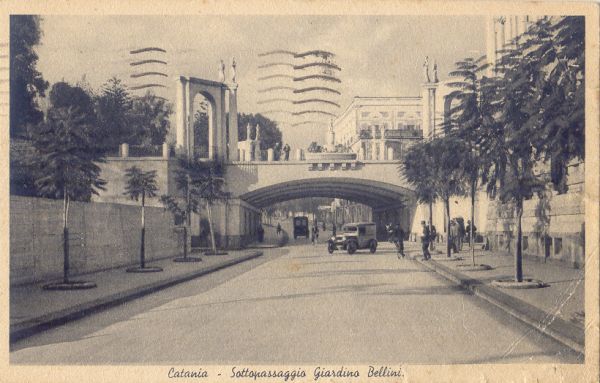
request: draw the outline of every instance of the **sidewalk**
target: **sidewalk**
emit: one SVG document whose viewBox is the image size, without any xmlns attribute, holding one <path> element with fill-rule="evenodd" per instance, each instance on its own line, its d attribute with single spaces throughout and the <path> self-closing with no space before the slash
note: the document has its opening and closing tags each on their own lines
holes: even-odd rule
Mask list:
<svg viewBox="0 0 600 383">
<path fill-rule="evenodd" d="M 495 287 L 490 284 L 495 279 L 514 279 L 514 255 L 480 250 L 475 251 L 475 263 L 492 266 L 492 270 L 478 271 L 461 270 L 459 265 L 472 264 L 471 252 L 468 248 L 452 256 L 464 259 L 449 261 L 444 254 L 433 253 L 431 261 L 422 261 L 420 252 L 410 243 L 409 248 L 417 261 L 426 267 L 469 290 L 491 303 L 503 309 L 515 317 L 577 351 L 584 353 L 584 305 L 585 269 L 575 269 L 568 266 L 529 259 L 523 259 L 524 278 L 540 279 L 547 287 L 532 289 L 511 289 Z M 437 244 L 436 250 L 445 250 L 444 244 Z"/>
<path fill-rule="evenodd" d="M 250 250 L 229 251 L 227 255 L 215 256 L 202 256 L 202 262 L 184 263 L 176 263 L 170 258 L 148 263 L 148 266 L 158 266 L 163 268 L 164 272 L 152 273 L 126 273 L 125 267 L 79 276 L 72 279 L 96 282 L 97 287 L 89 290 L 61 291 L 47 291 L 42 289 L 42 285 L 48 282 L 14 287 L 10 287 L 10 339 L 11 343 L 44 330 L 84 316 L 95 311 L 111 307 L 156 291 L 262 255 L 262 251 Z"/>
</svg>

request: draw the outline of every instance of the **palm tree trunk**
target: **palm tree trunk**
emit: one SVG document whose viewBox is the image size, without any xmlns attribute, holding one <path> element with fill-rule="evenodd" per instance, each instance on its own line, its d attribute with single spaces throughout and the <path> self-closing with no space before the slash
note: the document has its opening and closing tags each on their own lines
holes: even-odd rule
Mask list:
<svg viewBox="0 0 600 383">
<path fill-rule="evenodd" d="M 446 253 L 447 257 L 451 257 L 451 252 L 450 231 L 450 211 L 449 198 L 444 198 L 444 203 L 446 219 Z"/>
<path fill-rule="evenodd" d="M 432 213 L 433 208 L 433 206 L 432 208 L 433 203 L 431 200 L 429 203 L 429 228 L 430 233 L 431 235 L 432 231 L 433 222 L 432 224 L 433 211 Z M 435 249 L 435 245 L 434 244 L 435 238 L 432 238 L 430 242 L 430 249 L 433 250 Z"/>
<path fill-rule="evenodd" d="M 140 254 L 140 266 L 141 268 L 145 268 L 145 193 L 142 193 L 142 197 L 141 218 L 141 233 Z"/>
<path fill-rule="evenodd" d="M 517 201 L 517 205 L 516 209 L 517 215 L 517 237 L 515 259 L 515 282 L 523 282 L 522 257 L 522 250 L 521 246 L 522 242 L 522 224 L 523 204 L 523 200 Z"/>
<path fill-rule="evenodd" d="M 68 284 L 69 282 L 69 271 L 70 267 L 69 258 L 69 241 L 68 218 L 68 212 L 70 203 L 69 198 L 66 186 L 63 190 L 64 196 L 63 219 L 63 283 Z"/>
<path fill-rule="evenodd" d="M 211 207 L 209 202 L 207 199 L 206 205 L 208 218 L 209 224 L 209 229 L 211 237 L 211 242 L 212 250 L 213 254 L 216 254 L 216 246 L 215 239 L 212 222 L 212 218 Z"/>
<path fill-rule="evenodd" d="M 475 222 L 474 218 L 475 204 L 475 196 L 476 184 L 477 180 L 475 178 L 471 183 L 471 220 L 470 231 L 469 235 L 472 259 L 472 263 L 474 267 L 475 265 L 475 256 L 474 235 L 474 226 Z"/>
</svg>

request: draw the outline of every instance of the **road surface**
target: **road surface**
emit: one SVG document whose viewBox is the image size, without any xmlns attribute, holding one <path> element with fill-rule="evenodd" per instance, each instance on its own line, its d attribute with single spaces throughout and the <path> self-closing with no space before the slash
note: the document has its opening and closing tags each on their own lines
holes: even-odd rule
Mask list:
<svg viewBox="0 0 600 383">
<path fill-rule="evenodd" d="M 266 250 L 264 256 L 165 290 L 45 332 L 15 344 L 10 355 L 11 363 L 30 364 L 193 364 L 293 364 L 380 363 L 413 364 L 551 362 L 578 363 L 577 356 L 562 345 L 539 334 L 502 311 L 460 289 L 411 260 L 399 260 L 387 243 L 375 255 L 362 251 L 352 256 L 341 251 L 328 256 L 324 243 L 312 247 L 306 240 L 300 240 L 286 248 Z"/>
</svg>

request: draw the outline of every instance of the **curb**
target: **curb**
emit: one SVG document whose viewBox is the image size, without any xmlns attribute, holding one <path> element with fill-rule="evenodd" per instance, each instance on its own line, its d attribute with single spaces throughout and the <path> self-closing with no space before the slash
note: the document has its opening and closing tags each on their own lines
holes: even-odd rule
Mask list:
<svg viewBox="0 0 600 383">
<path fill-rule="evenodd" d="M 92 313 L 107 309 L 166 288 L 179 284 L 222 269 L 259 257 L 263 255 L 263 251 L 255 251 L 242 257 L 219 263 L 201 270 L 197 270 L 188 273 L 134 288 L 120 292 L 88 302 L 84 303 L 62 310 L 44 315 L 10 326 L 10 344 L 57 326 L 82 318 Z"/>
<path fill-rule="evenodd" d="M 583 355 L 585 351 L 585 330 L 560 318 L 554 316 L 520 299 L 511 296 L 476 279 L 467 276 L 459 272 L 432 260 L 425 261 L 415 258 L 415 260 L 425 267 L 437 273 L 499 308 L 545 335 L 550 337 L 573 350 Z"/>
</svg>

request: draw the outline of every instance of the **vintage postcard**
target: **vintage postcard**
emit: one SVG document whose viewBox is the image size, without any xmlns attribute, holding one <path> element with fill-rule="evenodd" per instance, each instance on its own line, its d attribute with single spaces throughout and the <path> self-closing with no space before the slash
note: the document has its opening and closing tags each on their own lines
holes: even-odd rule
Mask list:
<svg viewBox="0 0 600 383">
<path fill-rule="evenodd" d="M 2 382 L 599 382 L 599 152 L 598 5 L 590 2 L 257 1 L 194 2 L 190 1 L 0 1 L 0 80 L 2 244 Z"/>
</svg>

